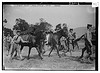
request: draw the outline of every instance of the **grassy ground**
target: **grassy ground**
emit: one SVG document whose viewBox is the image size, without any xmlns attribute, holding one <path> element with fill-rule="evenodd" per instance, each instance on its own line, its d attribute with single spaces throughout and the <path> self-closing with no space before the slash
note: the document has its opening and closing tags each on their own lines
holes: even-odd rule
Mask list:
<svg viewBox="0 0 100 73">
<path fill-rule="evenodd" d="M 43 56 L 43 60 L 40 60 L 37 54 L 37 52 L 35 48 L 33 48 L 30 55 L 30 59 L 28 60 L 26 59 L 28 52 L 28 47 L 24 47 L 23 52 L 22 50 L 22 54 L 25 59 L 22 61 L 21 61 L 17 59 L 10 60 L 8 56 L 6 56 L 6 52 L 4 49 L 3 56 L 3 64 L 6 69 L 20 69 L 25 70 L 23 69 L 28 70 L 95 70 L 95 66 L 94 61 L 91 63 L 83 62 L 79 60 L 78 61 L 78 56 L 82 55 L 81 54 L 81 49 L 79 50 L 78 51 L 76 47 L 76 51 L 72 52 L 72 56 L 71 57 L 69 52 L 65 54 L 67 55 L 66 56 L 62 55 L 62 52 L 60 52 L 61 58 L 58 57 L 56 51 L 54 51 L 52 52 L 50 57 L 48 57 L 49 50 L 47 46 L 46 48 L 45 46 L 46 52 Z M 80 48 L 84 47 L 82 43 L 78 45 L 80 45 Z"/>
</svg>

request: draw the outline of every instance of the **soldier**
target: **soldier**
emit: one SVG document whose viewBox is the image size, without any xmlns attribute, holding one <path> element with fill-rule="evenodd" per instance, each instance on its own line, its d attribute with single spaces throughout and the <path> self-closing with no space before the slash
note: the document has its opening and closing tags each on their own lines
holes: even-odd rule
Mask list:
<svg viewBox="0 0 100 73">
<path fill-rule="evenodd" d="M 87 31 L 84 36 L 85 42 L 85 46 L 82 50 L 82 56 L 81 54 L 80 58 L 83 58 L 84 52 L 87 51 L 88 56 L 85 58 L 90 59 L 91 59 L 90 55 L 92 54 L 91 48 L 92 46 L 91 38 L 92 39 L 91 31 L 92 25 L 91 24 L 87 24 Z"/>
</svg>

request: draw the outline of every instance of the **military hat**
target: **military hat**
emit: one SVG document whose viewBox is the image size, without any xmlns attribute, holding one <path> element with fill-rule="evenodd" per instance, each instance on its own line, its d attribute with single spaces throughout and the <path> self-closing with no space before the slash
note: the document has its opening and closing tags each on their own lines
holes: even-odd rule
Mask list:
<svg viewBox="0 0 100 73">
<path fill-rule="evenodd" d="M 74 29 L 70 28 L 70 31 Z"/>
<path fill-rule="evenodd" d="M 92 27 L 92 25 L 91 24 L 87 24 L 87 28 Z"/>
<path fill-rule="evenodd" d="M 92 27 L 92 25 L 91 24 L 87 24 L 87 26 Z"/>
</svg>

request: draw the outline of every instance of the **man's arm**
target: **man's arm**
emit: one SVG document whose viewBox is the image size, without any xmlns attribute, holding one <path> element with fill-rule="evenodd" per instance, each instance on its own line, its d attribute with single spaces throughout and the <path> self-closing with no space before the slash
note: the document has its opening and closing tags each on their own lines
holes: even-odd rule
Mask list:
<svg viewBox="0 0 100 73">
<path fill-rule="evenodd" d="M 19 36 L 17 40 L 13 41 L 16 43 L 19 43 L 21 39 L 20 36 Z"/>
</svg>

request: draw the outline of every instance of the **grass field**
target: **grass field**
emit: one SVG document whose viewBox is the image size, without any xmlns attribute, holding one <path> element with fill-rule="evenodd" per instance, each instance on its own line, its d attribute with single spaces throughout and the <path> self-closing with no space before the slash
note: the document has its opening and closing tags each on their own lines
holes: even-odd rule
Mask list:
<svg viewBox="0 0 100 73">
<path fill-rule="evenodd" d="M 28 61 L 26 58 L 28 54 L 28 49 L 29 51 L 28 47 L 24 47 L 23 52 L 22 50 L 22 55 L 25 59 L 22 61 L 21 61 L 17 59 L 10 60 L 10 59 L 7 55 L 6 57 L 6 52 L 4 49 L 3 54 L 3 64 L 6 70 L 8 69 L 9 70 L 15 69 L 16 70 L 95 70 L 95 64 L 94 60 L 92 63 L 83 62 L 77 59 L 81 54 L 81 48 L 85 47 L 84 46 L 84 43 L 79 43 L 80 48 L 79 51 L 76 47 L 75 50 L 76 51 L 72 52 L 72 56 L 71 57 L 69 52 L 65 54 L 67 55 L 65 56 L 61 53 L 63 52 L 60 52 L 61 58 L 58 57 L 56 51 L 54 51 L 52 52 L 50 57 L 48 57 L 48 55 L 50 51 L 48 47 L 46 45 L 45 48 L 46 52 L 43 56 L 43 60 L 40 60 L 37 54 L 37 52 L 35 48 L 34 47 L 31 51 L 30 58 Z"/>
</svg>

